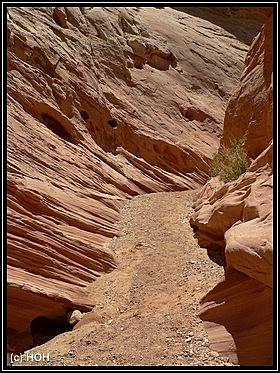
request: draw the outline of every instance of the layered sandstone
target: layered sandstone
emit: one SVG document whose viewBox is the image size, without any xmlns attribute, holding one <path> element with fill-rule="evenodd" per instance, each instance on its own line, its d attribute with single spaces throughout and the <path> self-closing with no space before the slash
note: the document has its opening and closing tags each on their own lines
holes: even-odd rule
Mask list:
<svg viewBox="0 0 280 373">
<path fill-rule="evenodd" d="M 39 316 L 56 319 L 65 317 L 68 310 L 77 309 L 85 311 L 93 307 L 94 301 L 87 296 L 86 285 L 116 266 L 113 256 L 104 246 L 108 239 L 118 234 L 114 224 L 118 218 L 120 209 L 131 196 L 147 192 L 194 189 L 207 181 L 210 156 L 217 149 L 222 132 L 224 111 L 231 92 L 238 82 L 248 48 L 246 43 L 214 22 L 172 9 L 137 8 L 61 7 L 10 7 L 8 11 L 8 260 L 8 324 L 11 350 L 19 351 L 33 344 L 29 329 L 32 320 Z M 244 33 L 251 39 L 256 33 L 260 24 L 254 19 Z"/>
<path fill-rule="evenodd" d="M 272 365 L 272 359 L 272 58 L 272 15 L 251 46 L 245 61 L 245 67 L 238 86 L 232 96 L 226 109 L 222 145 L 228 146 L 232 140 L 247 134 L 246 149 L 252 162 L 247 172 L 232 182 L 225 183 L 214 177 L 201 189 L 194 205 L 194 213 L 190 221 L 200 245 L 208 250 L 209 254 L 214 260 L 218 258 L 225 266 L 225 280 L 214 288 L 202 301 L 201 318 L 206 321 L 209 328 L 210 341 L 215 349 L 231 358 L 240 365 Z"/>
</svg>

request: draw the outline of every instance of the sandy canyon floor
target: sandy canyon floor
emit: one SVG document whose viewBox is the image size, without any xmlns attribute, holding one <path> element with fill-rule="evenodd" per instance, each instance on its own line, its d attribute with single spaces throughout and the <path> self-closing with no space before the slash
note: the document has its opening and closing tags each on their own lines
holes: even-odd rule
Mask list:
<svg viewBox="0 0 280 373">
<path fill-rule="evenodd" d="M 29 350 L 29 354 L 49 354 L 49 358 L 37 362 L 25 361 L 12 365 L 79 366 L 217 366 L 234 365 L 210 348 L 207 335 L 198 314 L 200 300 L 219 280 L 223 275 L 223 269 L 209 259 L 206 251 L 198 246 L 189 224 L 193 195 L 194 191 L 159 193 L 148 194 L 132 198 L 122 210 L 119 225 L 122 235 L 111 240 L 107 248 L 113 251 L 118 263 L 118 268 L 108 274 L 102 276 L 87 287 L 96 304 L 92 312 L 87 315 L 88 323 L 73 331 L 59 335 L 46 343 Z"/>
</svg>

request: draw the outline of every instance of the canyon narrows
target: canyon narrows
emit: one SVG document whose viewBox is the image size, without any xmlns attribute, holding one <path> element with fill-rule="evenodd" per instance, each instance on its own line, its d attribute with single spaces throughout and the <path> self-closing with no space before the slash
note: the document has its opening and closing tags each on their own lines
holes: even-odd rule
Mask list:
<svg viewBox="0 0 280 373">
<path fill-rule="evenodd" d="M 221 317 L 214 307 L 202 310 L 201 317 L 212 324 L 208 331 L 214 339 L 213 348 L 241 365 L 265 365 L 271 363 L 271 267 L 272 189 L 271 185 L 272 111 L 272 49 L 271 8 L 213 8 L 91 7 L 8 7 L 7 11 L 8 23 L 8 335 L 8 351 L 19 354 L 35 345 L 29 327 L 39 317 L 55 320 L 63 325 L 68 311 L 77 309 L 85 313 L 96 309 L 95 287 L 104 278 L 109 278 L 121 265 L 110 245 L 121 233 L 119 226 L 120 212 L 131 198 L 148 193 L 196 191 L 193 215 L 189 217 L 202 247 L 214 246 L 224 253 L 227 263 L 224 283 L 241 287 L 237 304 L 244 302 L 244 296 L 256 299 L 250 308 L 241 309 L 236 322 L 225 336 L 221 331 L 231 313 L 230 306 Z M 249 170 L 236 181 L 224 184 L 214 178 L 207 183 L 212 155 L 221 143 L 228 144 L 232 135 L 238 136 L 247 131 L 248 135 L 246 146 L 251 162 Z M 249 311 L 258 305 L 262 298 L 266 304 L 263 318 L 251 320 L 243 334 L 238 329 Z M 265 331 L 266 350 L 262 360 L 253 337 Z M 213 305 L 219 297 L 230 297 L 231 293 L 207 295 L 202 293 Z M 262 231 L 261 235 L 247 236 L 247 226 L 252 231 Z M 233 337 L 235 345 L 229 349 Z"/>
</svg>

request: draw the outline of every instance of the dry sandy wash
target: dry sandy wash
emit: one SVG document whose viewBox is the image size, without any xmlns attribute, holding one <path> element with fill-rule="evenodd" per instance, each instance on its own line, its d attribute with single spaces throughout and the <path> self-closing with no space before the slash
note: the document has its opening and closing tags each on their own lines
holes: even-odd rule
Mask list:
<svg viewBox="0 0 280 373">
<path fill-rule="evenodd" d="M 29 355 L 49 353 L 50 361 L 45 360 L 43 366 L 53 366 L 57 365 L 68 366 L 191 366 L 232 365 L 228 360 L 220 357 L 218 353 L 211 350 L 206 332 L 198 315 L 199 301 L 223 276 L 224 270 L 208 258 L 206 251 L 199 248 L 189 225 L 193 192 L 164 192 L 134 197 L 121 212 L 121 219 L 118 224 L 121 233 L 120 237 L 112 239 L 108 246 L 116 258 L 118 265 L 116 270 L 101 277 L 88 287 L 90 295 L 97 303 L 93 311 L 84 315 L 81 321 L 74 327 L 74 331 L 62 334 L 42 345 L 28 351 Z M 24 365 L 41 365 L 43 361 L 37 362 L 25 361 Z"/>
</svg>

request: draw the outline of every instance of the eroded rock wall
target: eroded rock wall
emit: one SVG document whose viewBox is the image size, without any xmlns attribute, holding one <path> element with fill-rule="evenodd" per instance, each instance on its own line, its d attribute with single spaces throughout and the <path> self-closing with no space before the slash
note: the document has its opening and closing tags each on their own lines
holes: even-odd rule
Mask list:
<svg viewBox="0 0 280 373">
<path fill-rule="evenodd" d="M 63 317 L 70 308 L 85 310 L 93 308 L 94 300 L 87 298 L 86 284 L 117 266 L 111 253 L 106 251 L 106 241 L 118 233 L 114 225 L 126 200 L 140 193 L 196 188 L 207 181 L 209 163 L 212 153 L 217 149 L 222 132 L 224 111 L 231 92 L 238 82 L 248 45 L 214 22 L 172 9 L 95 7 L 9 7 L 8 12 L 8 194 L 8 323 L 11 349 L 18 351 L 32 344 L 29 329 L 31 321 L 38 316 L 53 318 Z M 250 38 L 256 33 L 257 28 L 254 20 L 251 30 L 244 30 Z"/>
<path fill-rule="evenodd" d="M 246 148 L 252 162 L 247 172 L 234 181 L 225 183 L 213 177 L 200 191 L 194 204 L 194 212 L 191 222 L 200 245 L 208 250 L 210 256 L 224 260 L 225 270 L 225 280 L 219 284 L 202 300 L 201 317 L 208 325 L 211 345 L 221 353 L 229 356 L 240 365 L 272 365 L 272 246 L 272 79 L 272 17 L 271 15 L 252 45 L 245 60 L 245 67 L 238 86 L 230 100 L 226 110 L 224 131 L 222 145 L 228 146 L 231 140 L 247 134 Z"/>
</svg>

